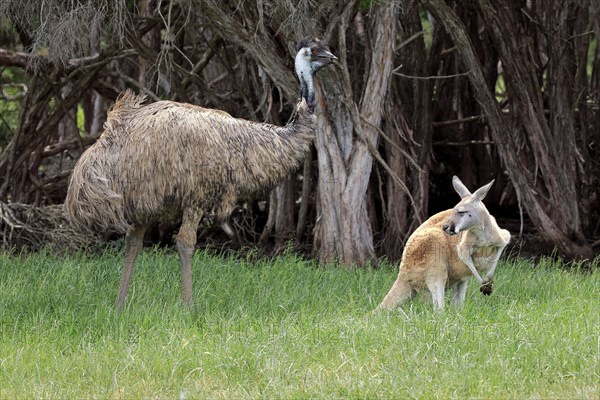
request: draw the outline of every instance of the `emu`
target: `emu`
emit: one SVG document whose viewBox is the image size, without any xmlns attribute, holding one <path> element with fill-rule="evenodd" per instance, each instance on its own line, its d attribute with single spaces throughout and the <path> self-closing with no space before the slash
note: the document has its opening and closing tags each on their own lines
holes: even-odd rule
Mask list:
<svg viewBox="0 0 600 400">
<path fill-rule="evenodd" d="M 268 189 L 283 181 L 304 160 L 315 137 L 314 92 L 314 73 L 337 59 L 322 42 L 303 39 L 296 47 L 295 70 L 300 83 L 301 99 L 297 106 L 295 120 L 283 127 L 234 118 L 224 111 L 209 109 L 189 104 L 164 100 L 143 106 L 144 96 L 137 96 L 128 90 L 118 99 L 108 115 L 101 138 L 83 153 L 73 169 L 64 206 L 66 215 L 74 224 L 91 228 L 99 232 L 114 231 L 126 234 L 124 263 L 116 305 L 117 310 L 123 309 L 136 260 L 142 250 L 144 233 L 151 222 L 181 220 L 181 226 L 176 237 L 176 247 L 180 258 L 183 302 L 187 307 L 192 307 L 192 257 L 195 249 L 197 227 L 203 215 L 214 214 L 217 220 L 224 221 L 232 212 L 237 200 Z"/>
</svg>

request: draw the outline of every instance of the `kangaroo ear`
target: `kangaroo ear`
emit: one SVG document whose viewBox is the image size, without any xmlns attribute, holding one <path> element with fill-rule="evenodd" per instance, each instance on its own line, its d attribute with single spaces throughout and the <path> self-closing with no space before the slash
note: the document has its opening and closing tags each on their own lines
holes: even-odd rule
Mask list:
<svg viewBox="0 0 600 400">
<path fill-rule="evenodd" d="M 482 201 L 485 197 L 489 191 L 491 187 L 494 182 L 494 180 L 491 181 L 491 182 L 480 188 L 476 190 L 473 194 L 474 199 L 478 201 Z"/>
<path fill-rule="evenodd" d="M 471 193 L 457 176 L 453 176 L 452 181 L 453 186 L 455 190 L 459 195 L 461 199 L 471 195 Z"/>
</svg>

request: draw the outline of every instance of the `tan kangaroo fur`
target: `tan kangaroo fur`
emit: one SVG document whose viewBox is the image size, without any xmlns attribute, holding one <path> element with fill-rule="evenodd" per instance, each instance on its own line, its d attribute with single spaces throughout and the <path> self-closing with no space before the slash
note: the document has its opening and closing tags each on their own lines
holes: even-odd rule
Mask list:
<svg viewBox="0 0 600 400">
<path fill-rule="evenodd" d="M 510 233 L 498 226 L 494 217 L 490 215 L 482 201 L 492 185 L 493 181 L 471 193 L 455 175 L 451 183 L 462 199 L 454 208 L 434 215 L 422 224 L 409 238 L 405 247 L 399 269 L 398 277 L 378 308 L 388 310 L 393 309 L 427 288 L 431 294 L 434 310 L 442 310 L 444 306 L 445 287 L 453 287 L 452 303 L 461 306 L 464 302 L 468 279 L 473 275 L 481 286 L 480 290 L 485 294 L 491 294 L 492 286 L 492 278 L 499 258 L 510 239 Z M 480 274 L 485 274 L 483 279 Z"/>
</svg>

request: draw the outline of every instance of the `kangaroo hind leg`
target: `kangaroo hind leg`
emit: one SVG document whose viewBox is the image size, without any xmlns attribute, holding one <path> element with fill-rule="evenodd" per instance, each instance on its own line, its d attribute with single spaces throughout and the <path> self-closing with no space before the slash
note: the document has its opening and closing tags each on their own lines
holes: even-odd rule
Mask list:
<svg viewBox="0 0 600 400">
<path fill-rule="evenodd" d="M 430 292 L 432 297 L 433 305 L 435 311 L 441 311 L 444 309 L 445 289 L 447 278 L 447 276 L 441 276 L 441 274 L 437 274 L 426 279 L 426 284 Z"/>
<path fill-rule="evenodd" d="M 466 294 L 467 284 L 467 280 L 463 280 L 456 283 L 452 286 L 453 290 L 452 302 L 454 306 L 461 307 L 464 303 L 464 302 Z"/>
</svg>

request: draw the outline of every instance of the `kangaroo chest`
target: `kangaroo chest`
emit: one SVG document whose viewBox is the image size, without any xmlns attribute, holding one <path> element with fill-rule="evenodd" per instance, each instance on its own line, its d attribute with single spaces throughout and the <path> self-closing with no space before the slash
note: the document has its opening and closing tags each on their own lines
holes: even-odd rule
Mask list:
<svg viewBox="0 0 600 400">
<path fill-rule="evenodd" d="M 492 266 L 497 254 L 498 248 L 495 246 L 487 246 L 483 247 L 476 247 L 473 249 L 472 258 L 474 264 L 477 270 L 483 272 L 487 272 Z"/>
<path fill-rule="evenodd" d="M 498 248 L 497 246 L 483 246 L 481 247 L 474 247 L 471 254 L 471 258 L 476 269 L 482 274 L 486 273 L 492 267 L 497 254 Z M 448 275 L 449 280 L 447 284 L 452 284 L 458 281 L 467 279 L 473 275 L 465 263 L 460 259 L 456 253 L 449 264 Z"/>
</svg>

